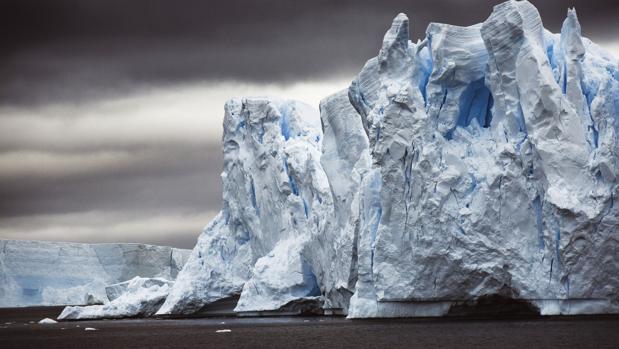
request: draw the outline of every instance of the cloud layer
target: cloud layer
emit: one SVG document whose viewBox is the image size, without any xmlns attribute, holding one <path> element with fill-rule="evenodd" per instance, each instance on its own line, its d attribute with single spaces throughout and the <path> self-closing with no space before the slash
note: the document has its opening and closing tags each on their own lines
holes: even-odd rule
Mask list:
<svg viewBox="0 0 619 349">
<path fill-rule="evenodd" d="M 82 241 L 123 241 L 159 243 L 190 248 L 201 229 L 221 206 L 221 189 L 220 174 L 222 167 L 221 145 L 223 106 L 232 91 L 241 95 L 273 95 L 283 98 L 302 99 L 316 106 L 323 95 L 335 92 L 348 84 L 347 80 L 329 80 L 285 85 L 229 82 L 176 85 L 170 88 L 153 88 L 136 91 L 125 97 L 111 97 L 73 103 L 62 101 L 53 104 L 0 108 L 0 164 L 0 238 L 11 238 Z"/>
<path fill-rule="evenodd" d="M 377 54 L 384 33 L 397 12 L 406 12 L 412 20 L 412 37 L 422 37 L 430 20 L 466 26 L 484 20 L 492 10 L 491 5 L 502 1 L 456 0 L 333 1 L 241 0 L 212 1 L 190 0 L 180 2 L 161 0 L 58 0 L 54 1 L 6 0 L 0 12 L 0 216 L 0 238 L 11 238 L 83 241 L 129 241 L 159 243 L 191 248 L 199 231 L 221 206 L 221 125 L 224 101 L 233 96 L 268 95 L 303 100 L 317 107 L 320 99 L 346 86 L 367 59 Z M 619 3 L 615 1 L 545 0 L 535 1 L 549 30 L 558 31 L 569 6 L 576 6 L 584 34 L 618 53 Z"/>
</svg>

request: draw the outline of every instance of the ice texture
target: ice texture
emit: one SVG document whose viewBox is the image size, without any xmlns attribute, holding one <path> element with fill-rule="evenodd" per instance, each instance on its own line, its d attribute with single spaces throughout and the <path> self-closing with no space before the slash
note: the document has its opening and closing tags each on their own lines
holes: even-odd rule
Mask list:
<svg viewBox="0 0 619 349">
<path fill-rule="evenodd" d="M 509 299 L 521 302 L 545 315 L 619 313 L 619 206 L 613 203 L 619 192 L 617 181 L 619 93 L 619 61 L 582 36 L 575 10 L 569 10 L 559 35 L 545 30 L 537 9 L 527 1 L 510 1 L 497 5 L 485 22 L 467 27 L 433 23 L 427 27 L 425 40 L 411 42 L 408 16 L 399 13 L 385 35 L 378 56 L 369 60 L 348 88 L 322 100 L 319 112 L 300 102 L 261 97 L 234 99 L 225 105 L 224 132 L 223 210 L 205 229 L 158 314 L 189 314 L 207 310 L 216 301 L 240 297 L 235 309 L 240 314 L 259 314 L 320 306 L 326 314 L 346 314 L 350 318 L 422 316 L 443 316 L 456 307 L 483 299 Z"/>
<path fill-rule="evenodd" d="M 97 303 L 107 300 L 104 286 L 128 280 L 136 276 L 149 277 L 160 277 L 173 280 L 184 265 L 190 251 L 168 247 L 137 244 L 90 244 L 32 241 L 0 240 L 0 306 L 5 307 L 47 305 L 78 305 L 93 302 Z"/>
<path fill-rule="evenodd" d="M 318 111 L 300 102 L 261 97 L 229 100 L 225 108 L 223 145 L 224 149 L 223 194 L 223 210 L 204 230 L 185 267 L 180 273 L 172 290 L 158 314 L 192 313 L 215 301 L 237 295 L 241 296 L 237 311 L 255 311 L 276 310 L 288 302 L 319 295 L 315 272 L 322 272 L 319 264 L 313 265 L 300 254 L 310 242 L 320 237 L 333 211 L 331 192 L 327 178 L 320 162 L 322 139 L 321 123 Z"/>
<path fill-rule="evenodd" d="M 161 306 L 168 294 L 173 282 L 160 278 L 143 278 L 137 277 L 125 282 L 107 287 L 106 291 L 110 292 L 113 296 L 108 303 L 101 305 L 77 306 L 66 306 L 58 317 L 59 320 L 80 320 L 106 318 L 145 317 L 152 316 Z M 113 291 L 108 291 L 108 289 L 113 289 Z"/>
<path fill-rule="evenodd" d="M 358 250 L 359 266 L 358 280 L 348 311 L 350 317 L 442 315 L 449 311 L 443 302 L 453 303 L 492 295 L 529 300 L 545 314 L 605 313 L 618 311 L 618 211 L 614 204 L 618 186 L 616 181 L 618 93 L 617 61 L 581 35 L 575 11 L 570 9 L 559 36 L 545 31 L 536 8 L 528 2 L 509 1 L 496 6 L 490 17 L 480 25 L 461 27 L 433 23 L 428 27 L 425 41 L 414 43 L 409 41 L 407 17 L 399 15 L 386 35 L 378 58 L 369 61 L 350 88 L 350 101 L 366 122 L 373 167 L 364 183 L 361 215 L 362 227 Z M 379 81 L 379 86 L 367 84 L 366 80 Z M 604 151 L 599 151 L 599 144 L 606 144 Z"/>
</svg>

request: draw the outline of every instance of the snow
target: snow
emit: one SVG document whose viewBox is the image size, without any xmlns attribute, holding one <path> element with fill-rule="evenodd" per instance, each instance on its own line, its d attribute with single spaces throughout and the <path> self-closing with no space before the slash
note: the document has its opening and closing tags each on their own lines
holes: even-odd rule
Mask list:
<svg viewBox="0 0 619 349">
<path fill-rule="evenodd" d="M 181 269 L 190 251 L 166 247 L 137 244 L 89 244 L 34 241 L 0 240 L 0 307 L 47 305 L 72 305 L 102 303 L 107 300 L 104 286 L 128 280 L 136 276 L 149 277 L 160 277 L 173 280 Z"/>
</svg>

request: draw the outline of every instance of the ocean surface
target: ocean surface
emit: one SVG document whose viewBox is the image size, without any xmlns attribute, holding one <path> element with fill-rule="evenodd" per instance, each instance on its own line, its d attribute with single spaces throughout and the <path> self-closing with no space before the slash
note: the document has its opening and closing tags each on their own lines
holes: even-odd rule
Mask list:
<svg viewBox="0 0 619 349">
<path fill-rule="evenodd" d="M 38 324 L 40 319 L 57 316 L 62 308 L 55 307 L 0 309 L 0 348 L 222 348 L 289 348 L 293 349 L 310 348 L 503 348 L 531 349 L 536 348 L 619 348 L 619 316 L 476 318 L 467 317 L 451 318 L 357 320 L 352 321 L 339 317 L 202 318 L 196 319 L 138 319 L 64 322 L 46 325 Z"/>
</svg>

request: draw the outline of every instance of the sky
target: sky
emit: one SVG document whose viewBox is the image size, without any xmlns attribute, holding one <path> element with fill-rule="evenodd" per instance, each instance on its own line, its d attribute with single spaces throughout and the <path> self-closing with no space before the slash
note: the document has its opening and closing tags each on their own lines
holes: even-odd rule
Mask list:
<svg viewBox="0 0 619 349">
<path fill-rule="evenodd" d="M 412 37 L 422 39 L 429 21 L 467 26 L 484 20 L 498 1 L 434 0 L 380 1 L 200 0 L 178 1 L 148 0 L 7 0 L 2 0 L 0 10 L 0 239 L 22 239 L 90 242 L 139 242 L 191 248 L 205 225 L 221 209 L 221 148 L 223 105 L 228 98 L 247 95 L 271 95 L 302 100 L 317 107 L 321 98 L 347 87 L 366 60 L 376 55 L 392 19 L 401 11 L 410 16 Z M 569 7 L 576 7 L 584 34 L 619 57 L 619 1 L 571 1 L 547 0 L 532 2 L 539 8 L 545 27 L 557 33 Z"/>
</svg>

